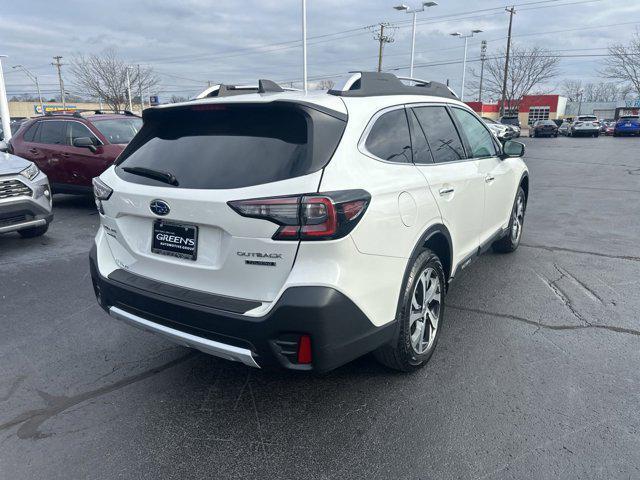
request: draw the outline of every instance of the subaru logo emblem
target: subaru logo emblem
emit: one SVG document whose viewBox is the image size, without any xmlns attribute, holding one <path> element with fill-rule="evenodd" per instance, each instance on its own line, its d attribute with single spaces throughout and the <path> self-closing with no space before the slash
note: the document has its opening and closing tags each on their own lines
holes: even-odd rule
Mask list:
<svg viewBox="0 0 640 480">
<path fill-rule="evenodd" d="M 162 216 L 166 216 L 170 212 L 170 208 L 168 204 L 162 200 L 157 199 L 150 202 L 150 208 L 151 212 L 157 215 Z"/>
</svg>

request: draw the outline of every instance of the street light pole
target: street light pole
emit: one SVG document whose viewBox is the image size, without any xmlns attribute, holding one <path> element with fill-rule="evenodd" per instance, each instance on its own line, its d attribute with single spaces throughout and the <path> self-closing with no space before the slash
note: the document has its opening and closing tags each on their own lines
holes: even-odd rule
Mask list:
<svg viewBox="0 0 640 480">
<path fill-rule="evenodd" d="M 2 66 L 2 59 L 7 57 L 7 55 L 0 55 L 0 115 L 4 138 L 0 138 L 0 140 L 4 140 L 6 142 L 11 139 L 10 116 L 6 91 Z"/>
<path fill-rule="evenodd" d="M 463 67 L 462 78 L 461 93 L 460 97 L 461 101 L 464 101 L 464 95 L 466 76 L 466 67 L 467 55 L 468 39 L 474 36 L 474 34 L 483 32 L 479 29 L 473 29 L 469 35 L 463 35 L 458 32 L 451 33 L 450 35 L 465 39 L 464 40 L 464 48 Z"/>
<path fill-rule="evenodd" d="M 22 65 L 21 64 L 11 67 L 14 69 L 19 69 L 22 71 L 35 83 L 39 99 L 39 102 L 41 110 L 41 114 L 45 114 L 44 107 L 42 97 L 39 84 L 38 77 L 34 75 Z"/>
<path fill-rule="evenodd" d="M 129 66 L 127 66 L 126 69 L 127 92 L 128 98 L 129 111 L 133 111 L 132 105 L 131 90 L 130 79 L 129 70 Z"/>
<path fill-rule="evenodd" d="M 420 9 L 411 8 L 404 4 L 398 5 L 393 8 L 399 11 L 403 11 L 406 13 L 411 13 L 413 17 L 412 22 L 412 39 L 411 48 L 410 71 L 410 77 L 413 78 L 414 67 L 415 47 L 416 26 L 417 18 L 417 13 L 425 11 L 426 8 L 439 5 L 434 1 L 424 1 Z"/>
<path fill-rule="evenodd" d="M 306 4 L 306 0 L 302 0 L 302 29 L 303 63 L 303 89 L 306 94 L 308 87 L 307 82 L 307 37 Z"/>
</svg>

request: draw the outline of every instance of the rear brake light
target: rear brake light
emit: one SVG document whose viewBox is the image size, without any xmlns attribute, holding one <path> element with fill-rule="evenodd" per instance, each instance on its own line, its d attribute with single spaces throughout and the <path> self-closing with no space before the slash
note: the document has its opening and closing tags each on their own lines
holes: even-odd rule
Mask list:
<svg viewBox="0 0 640 480">
<path fill-rule="evenodd" d="M 311 194 L 296 196 L 266 198 L 234 201 L 228 202 L 230 207 L 243 216 L 267 220 L 281 226 L 273 236 L 273 240 L 328 240 L 342 238 L 350 232 L 359 221 L 367 207 L 371 197 L 365 190 L 349 190 L 316 194 Z"/>
</svg>

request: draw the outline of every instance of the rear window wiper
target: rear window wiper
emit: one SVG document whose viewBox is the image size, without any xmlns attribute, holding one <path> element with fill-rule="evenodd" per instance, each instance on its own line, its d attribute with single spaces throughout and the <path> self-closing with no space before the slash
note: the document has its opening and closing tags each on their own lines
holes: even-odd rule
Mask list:
<svg viewBox="0 0 640 480">
<path fill-rule="evenodd" d="M 172 173 L 150 169 L 142 167 L 122 167 L 123 171 L 136 175 L 142 176 L 160 181 L 174 186 L 180 185 L 177 179 Z"/>
</svg>

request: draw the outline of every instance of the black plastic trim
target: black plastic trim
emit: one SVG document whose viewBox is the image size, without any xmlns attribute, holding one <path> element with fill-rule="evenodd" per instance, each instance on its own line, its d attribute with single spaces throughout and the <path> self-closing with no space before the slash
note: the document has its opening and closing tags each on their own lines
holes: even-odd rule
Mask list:
<svg viewBox="0 0 640 480">
<path fill-rule="evenodd" d="M 293 370 L 329 371 L 365 354 L 388 342 L 393 338 L 396 322 L 392 321 L 380 327 L 375 326 L 363 312 L 346 296 L 333 288 L 320 286 L 294 287 L 287 289 L 268 313 L 261 317 L 252 317 L 190 302 L 184 298 L 175 298 L 102 277 L 97 269 L 97 254 L 95 244 L 90 253 L 90 271 L 98 302 L 106 312 L 113 305 L 149 320 L 196 335 L 251 349 L 260 366 L 272 365 Z M 286 355 L 276 341 L 290 339 L 305 333 L 311 336 L 313 364 L 309 365 L 300 365 L 291 362 L 291 356 Z"/>
<path fill-rule="evenodd" d="M 443 97 L 456 100 L 459 100 L 449 89 L 446 85 L 438 82 L 418 83 L 412 86 L 406 85 L 397 77 L 391 73 L 381 72 L 359 72 L 361 75 L 360 79 L 352 86 L 350 90 L 329 90 L 328 94 L 344 97 L 359 97 L 393 95 L 423 95 Z"/>
<path fill-rule="evenodd" d="M 214 308 L 235 313 L 244 313 L 257 307 L 261 306 L 261 302 L 220 295 L 215 295 L 208 293 L 189 289 L 169 284 L 133 274 L 125 270 L 119 269 L 109 274 L 108 278 L 123 285 L 143 290 L 152 291 L 160 295 L 167 297 L 167 301 L 180 299 L 184 301 L 211 308 Z"/>
</svg>

